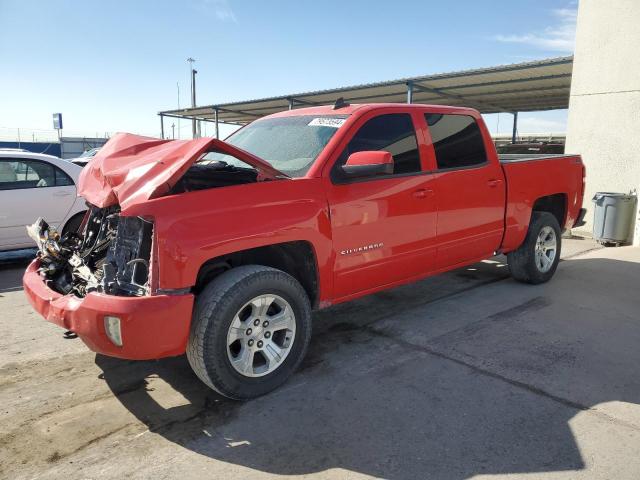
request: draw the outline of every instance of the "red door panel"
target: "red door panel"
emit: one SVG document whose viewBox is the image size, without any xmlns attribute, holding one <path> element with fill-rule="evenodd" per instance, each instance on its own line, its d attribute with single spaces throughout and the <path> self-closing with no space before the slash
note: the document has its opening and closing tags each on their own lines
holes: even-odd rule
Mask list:
<svg viewBox="0 0 640 480">
<path fill-rule="evenodd" d="M 336 257 L 335 266 L 334 295 L 336 299 L 429 272 L 434 268 L 435 251 L 436 208 L 432 175 L 419 175 L 408 177 L 398 177 L 332 187 L 329 198 L 334 247 Z"/>
<path fill-rule="evenodd" d="M 327 194 L 331 216 L 332 233 L 335 258 L 334 277 L 334 299 L 339 300 L 416 276 L 425 275 L 434 268 L 435 256 L 436 206 L 434 194 L 433 175 L 425 172 L 424 144 L 422 130 L 416 134 L 415 125 L 416 116 L 406 112 L 404 108 L 395 106 L 385 110 L 363 115 L 354 126 L 351 135 L 345 138 L 339 149 L 339 154 L 331 166 L 327 181 Z M 356 179 L 345 178 L 341 168 L 351 154 L 361 151 L 381 151 L 391 152 L 394 164 L 394 175 Z"/>
<path fill-rule="evenodd" d="M 495 150 L 486 148 L 490 138 L 474 115 L 449 113 L 429 112 L 424 115 L 425 138 L 435 159 L 436 173 L 436 194 L 438 211 L 437 228 L 437 251 L 436 268 L 440 270 L 491 255 L 500 245 L 503 233 L 506 190 L 503 171 L 495 155 L 488 157 Z"/>
<path fill-rule="evenodd" d="M 482 167 L 450 171 L 436 174 L 438 210 L 437 231 L 438 240 L 437 269 L 441 269 L 485 256 L 491 256 L 500 245 L 504 226 L 505 187 L 499 165 L 488 164 Z"/>
</svg>

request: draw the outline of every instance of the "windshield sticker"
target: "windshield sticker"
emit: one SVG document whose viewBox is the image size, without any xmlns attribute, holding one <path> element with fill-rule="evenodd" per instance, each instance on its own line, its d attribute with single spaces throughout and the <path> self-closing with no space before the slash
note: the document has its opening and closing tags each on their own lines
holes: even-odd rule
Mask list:
<svg viewBox="0 0 640 480">
<path fill-rule="evenodd" d="M 344 118 L 337 118 L 319 117 L 314 119 L 307 125 L 312 126 L 322 126 L 334 128 L 339 128 L 345 123 L 346 119 Z"/>
</svg>

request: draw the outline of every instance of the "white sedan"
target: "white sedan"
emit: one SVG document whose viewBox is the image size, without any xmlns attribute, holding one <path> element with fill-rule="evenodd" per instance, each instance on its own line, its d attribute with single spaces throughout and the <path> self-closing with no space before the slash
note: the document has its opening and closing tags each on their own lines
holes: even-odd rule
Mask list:
<svg viewBox="0 0 640 480">
<path fill-rule="evenodd" d="M 84 199 L 77 196 L 76 184 L 82 167 L 53 156 L 22 151 L 0 149 L 0 251 L 34 247 L 34 243 L 28 236 L 25 226 L 33 223 L 39 217 L 45 218 L 50 225 L 54 226 L 62 233 L 77 230 L 87 209 Z"/>
</svg>

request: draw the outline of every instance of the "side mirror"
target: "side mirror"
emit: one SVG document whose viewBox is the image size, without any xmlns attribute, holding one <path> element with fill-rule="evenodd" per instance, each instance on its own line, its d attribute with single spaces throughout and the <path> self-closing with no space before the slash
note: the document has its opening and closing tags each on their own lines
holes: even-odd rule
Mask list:
<svg viewBox="0 0 640 480">
<path fill-rule="evenodd" d="M 361 151 L 351 154 L 348 158 L 345 164 L 341 167 L 344 174 L 350 178 L 366 177 L 370 176 L 392 174 L 394 170 L 393 158 L 390 152 L 384 151 Z"/>
</svg>

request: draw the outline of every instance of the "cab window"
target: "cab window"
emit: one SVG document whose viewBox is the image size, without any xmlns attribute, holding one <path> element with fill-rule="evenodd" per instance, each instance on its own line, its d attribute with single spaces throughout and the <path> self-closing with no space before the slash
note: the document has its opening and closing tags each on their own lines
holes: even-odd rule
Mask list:
<svg viewBox="0 0 640 480">
<path fill-rule="evenodd" d="M 350 141 L 332 168 L 331 176 L 334 181 L 342 182 L 346 180 L 340 167 L 345 164 L 348 157 L 353 153 L 361 151 L 374 151 L 383 150 L 392 154 L 394 162 L 394 175 L 416 173 L 421 172 L 421 165 L 416 135 L 410 114 L 385 114 L 370 119 L 360 128 Z"/>
<path fill-rule="evenodd" d="M 473 117 L 465 115 L 427 113 L 425 116 L 433 143 L 437 164 L 439 170 L 478 166 L 488 162 L 483 139 L 479 126 Z"/>
</svg>

